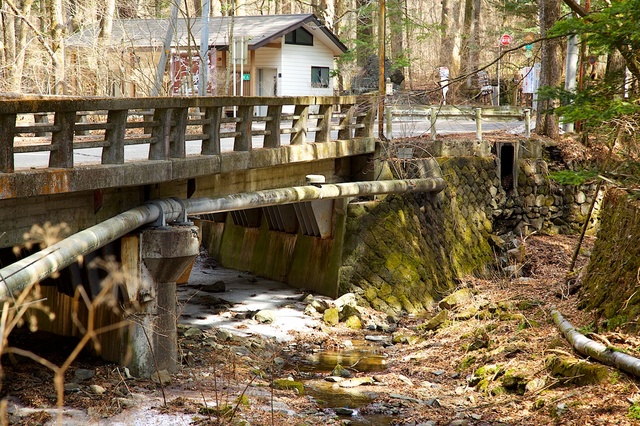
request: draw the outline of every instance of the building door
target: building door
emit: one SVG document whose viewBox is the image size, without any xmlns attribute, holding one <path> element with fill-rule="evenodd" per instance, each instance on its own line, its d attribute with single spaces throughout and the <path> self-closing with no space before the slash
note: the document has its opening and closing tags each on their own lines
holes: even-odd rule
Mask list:
<svg viewBox="0 0 640 426">
<path fill-rule="evenodd" d="M 257 84 L 257 88 L 256 92 L 258 96 L 277 96 L 277 69 L 273 68 L 260 68 L 256 70 L 258 75 Z M 256 115 L 261 116 L 265 116 L 267 113 L 267 106 L 258 106 L 256 109 Z"/>
</svg>

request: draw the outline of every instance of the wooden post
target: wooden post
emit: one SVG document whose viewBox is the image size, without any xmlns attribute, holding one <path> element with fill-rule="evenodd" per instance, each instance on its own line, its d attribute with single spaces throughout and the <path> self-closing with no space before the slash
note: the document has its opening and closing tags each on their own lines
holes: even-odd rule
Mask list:
<svg viewBox="0 0 640 426">
<path fill-rule="evenodd" d="M 52 139 L 51 141 L 52 149 L 49 160 L 49 167 L 56 168 L 72 168 L 74 163 L 73 160 L 73 148 L 74 132 L 76 120 L 76 111 L 69 111 L 65 112 L 55 112 L 54 125 L 56 129 L 52 134 Z"/>
<path fill-rule="evenodd" d="M 531 135 L 531 113 L 530 109 L 525 109 L 524 111 L 525 131 L 525 137 L 530 139 Z"/>
<path fill-rule="evenodd" d="M 0 114 L 0 173 L 12 173 L 14 170 L 14 155 L 13 148 L 15 132 L 16 120 L 17 114 Z"/>
<path fill-rule="evenodd" d="M 282 105 L 269 105 L 267 111 L 267 116 L 271 118 L 271 120 L 265 123 L 265 130 L 269 132 L 264 137 L 263 147 L 268 148 L 276 148 L 281 146 L 281 125 Z"/>
<path fill-rule="evenodd" d="M 171 130 L 172 108 L 157 108 L 154 110 L 153 121 L 158 124 L 152 128 L 152 136 L 155 140 L 155 142 L 151 144 L 149 152 L 149 160 L 165 160 L 169 158 L 169 145 Z"/>
<path fill-rule="evenodd" d="M 102 149 L 102 164 L 124 164 L 124 143 L 127 119 L 128 115 L 128 110 L 110 110 L 108 114 L 107 125 L 104 139 L 109 144 Z"/>
<path fill-rule="evenodd" d="M 209 137 L 203 140 L 202 145 L 202 155 L 218 155 L 221 153 L 220 140 L 220 131 L 223 109 L 220 105 L 215 107 L 209 107 L 205 108 L 205 120 L 207 121 L 203 126 L 203 133 Z"/>
<path fill-rule="evenodd" d="M 392 108 L 388 106 L 385 109 L 386 130 L 386 136 L 388 139 L 392 139 L 392 129 L 393 131 L 392 120 L 393 117 L 392 112 Z"/>
<path fill-rule="evenodd" d="M 309 109 L 309 105 L 304 104 L 304 105 L 295 105 L 294 116 L 298 117 L 294 119 L 292 125 L 291 141 L 290 142 L 291 145 L 297 145 L 306 143 L 307 126 Z"/>
<path fill-rule="evenodd" d="M 478 141 L 482 141 L 482 108 L 475 108 L 476 133 L 476 138 Z"/>
<path fill-rule="evenodd" d="M 236 130 L 239 134 L 235 137 L 234 144 L 234 151 L 250 151 L 252 147 L 252 113 L 255 106 L 249 105 L 238 106 L 237 117 L 241 120 L 236 123 Z"/>
</svg>

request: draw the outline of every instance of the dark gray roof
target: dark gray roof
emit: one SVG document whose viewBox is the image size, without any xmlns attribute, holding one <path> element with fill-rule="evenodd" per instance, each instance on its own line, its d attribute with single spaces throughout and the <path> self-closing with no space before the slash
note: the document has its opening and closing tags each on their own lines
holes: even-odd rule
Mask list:
<svg viewBox="0 0 640 426">
<path fill-rule="evenodd" d="M 311 32 L 315 37 L 319 38 L 337 54 L 345 52 L 348 48 L 312 14 L 291 14 L 283 15 L 238 16 L 211 17 L 209 24 L 209 46 L 224 49 L 228 48 L 228 41 L 232 27 L 234 37 L 245 37 L 249 39 L 249 50 L 255 50 L 302 26 Z M 141 48 L 162 46 L 169 24 L 169 19 L 127 19 L 114 21 L 110 46 L 136 47 Z M 177 19 L 176 26 L 172 42 L 172 47 L 199 46 L 202 27 L 201 17 L 187 19 Z M 100 26 L 96 25 L 86 28 L 74 34 L 67 39 L 67 47 L 84 47 L 96 45 Z"/>
</svg>

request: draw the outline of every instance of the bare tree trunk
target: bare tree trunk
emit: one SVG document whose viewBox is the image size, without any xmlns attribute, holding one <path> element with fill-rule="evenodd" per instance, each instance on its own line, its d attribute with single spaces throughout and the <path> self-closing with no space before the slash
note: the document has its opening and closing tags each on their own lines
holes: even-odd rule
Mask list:
<svg viewBox="0 0 640 426">
<path fill-rule="evenodd" d="M 51 22 L 50 28 L 52 57 L 54 78 L 52 90 L 53 94 L 65 94 L 65 88 L 64 37 L 64 24 L 62 0 L 48 0 L 47 4 Z"/>
<path fill-rule="evenodd" d="M 387 2 L 388 8 L 387 16 L 389 21 L 389 30 L 392 35 L 390 38 L 390 56 L 395 67 L 396 62 L 404 57 L 404 42 L 405 32 L 404 19 L 406 10 L 405 5 L 406 4 L 404 0 L 390 0 Z"/>
<path fill-rule="evenodd" d="M 459 31 L 457 31 L 458 25 L 459 3 L 451 0 L 442 0 L 441 23 L 441 39 L 439 59 L 439 66 L 444 66 L 448 67 L 452 76 L 458 75 L 460 70 Z"/>
<path fill-rule="evenodd" d="M 99 40 L 106 41 L 110 40 L 113 27 L 113 23 L 115 12 L 116 0 L 106 0 L 105 10 L 100 23 L 100 27 Z"/>
<path fill-rule="evenodd" d="M 540 87 L 558 87 L 562 81 L 562 39 L 556 38 L 555 39 L 543 40 L 542 45 Z M 553 99 L 546 99 L 540 101 L 538 105 L 536 128 L 536 133 L 547 136 L 551 138 L 558 138 L 559 134 L 558 120 L 552 109 L 556 106 L 557 101 Z M 544 37 L 547 32 L 560 17 L 560 0 L 541 0 L 540 5 L 540 16 L 541 36 Z"/>
<path fill-rule="evenodd" d="M 3 74 L 3 80 L 8 82 L 8 87 L 5 89 L 14 92 L 22 92 L 22 83 L 27 47 L 27 39 L 29 31 L 26 21 L 31 15 L 33 0 L 27 0 L 22 3 L 22 9 L 9 10 L 7 3 L 3 4 L 2 11 L 2 21 L 4 56 L 3 64 L 12 64 L 12 67 L 7 67 Z"/>
<path fill-rule="evenodd" d="M 372 18 L 367 0 L 356 0 L 358 17 L 356 32 L 356 38 L 361 42 L 366 42 L 366 47 L 361 44 L 357 46 L 356 56 L 357 60 L 357 65 L 361 67 L 365 66 L 371 53 L 371 48 L 374 44 L 372 26 Z"/>
<path fill-rule="evenodd" d="M 464 14 L 463 33 L 467 35 L 466 42 L 464 42 L 461 51 L 461 71 L 465 74 L 470 76 L 466 81 L 467 88 L 471 88 L 471 83 L 474 72 L 478 67 L 479 61 L 479 54 L 481 42 L 480 36 L 481 22 L 481 0 L 466 0 Z"/>
</svg>

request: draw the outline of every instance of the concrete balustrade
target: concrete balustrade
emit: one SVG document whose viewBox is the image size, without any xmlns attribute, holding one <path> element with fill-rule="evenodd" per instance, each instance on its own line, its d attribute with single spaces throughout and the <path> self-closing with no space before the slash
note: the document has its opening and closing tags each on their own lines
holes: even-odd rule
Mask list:
<svg viewBox="0 0 640 426">
<path fill-rule="evenodd" d="M 330 142 L 331 132 L 336 130 L 338 139 L 347 140 L 360 137 L 373 137 L 373 122 L 375 114 L 371 98 L 343 97 L 187 97 L 153 98 L 27 98 L 5 99 L 0 104 L 0 173 L 11 173 L 15 171 L 14 154 L 50 151 L 49 168 L 74 168 L 74 150 L 90 148 L 102 148 L 102 165 L 124 164 L 126 145 L 150 144 L 148 160 L 164 160 L 187 157 L 186 141 L 202 140 L 200 155 L 217 155 L 221 153 L 221 138 L 233 138 L 233 150 L 241 152 L 252 151 L 254 137 L 261 136 L 263 148 L 279 148 L 283 135 L 289 135 L 289 144 L 298 145 L 310 142 Z M 258 116 L 256 112 L 260 106 L 267 106 L 267 116 Z M 264 131 L 253 126 L 260 123 L 264 124 Z M 316 132 L 313 141 L 307 135 Z M 282 111 L 293 109 L 292 115 Z M 232 110 L 235 116 L 226 116 Z"/>
</svg>

